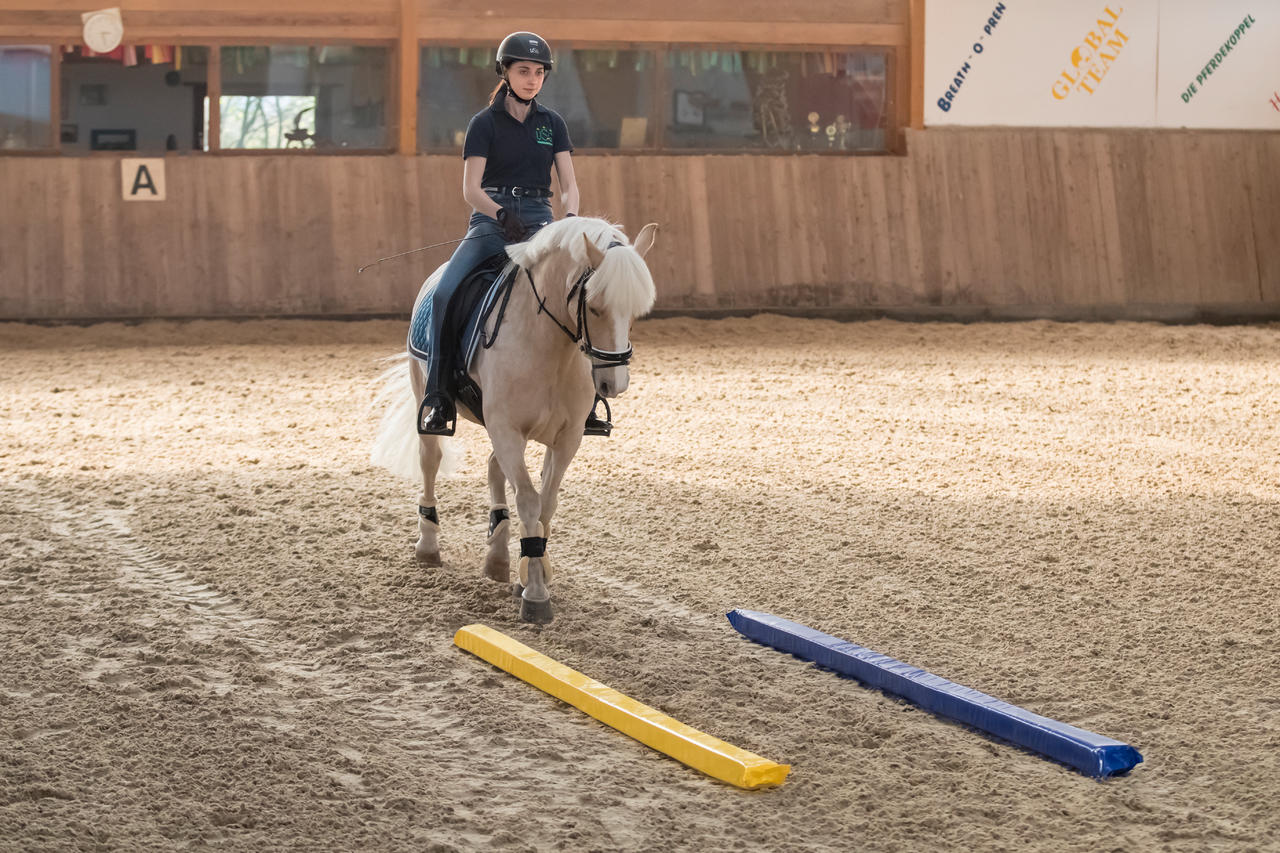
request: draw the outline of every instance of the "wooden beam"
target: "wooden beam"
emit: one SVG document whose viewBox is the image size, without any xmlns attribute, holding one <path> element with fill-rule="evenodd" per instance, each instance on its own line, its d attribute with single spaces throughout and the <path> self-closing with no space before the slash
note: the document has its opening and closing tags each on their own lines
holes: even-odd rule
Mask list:
<svg viewBox="0 0 1280 853">
<path fill-rule="evenodd" d="M 888 23 L 905 24 L 908 19 L 908 0 L 703 0 L 693 3 L 688 0 L 646 0 L 642 4 L 631 0 L 595 0 L 576 9 L 564 0 L 486 0 L 482 5 L 468 0 L 421 0 L 420 7 L 424 16 L 434 19 L 459 18 L 473 20 L 484 18 L 523 22 L 561 17 L 569 11 L 579 12 L 581 17 L 615 22 L 620 32 L 644 21 L 716 20 L 752 23 L 760 27 L 775 22 L 805 22 L 821 24 L 846 23 Z M 219 6 L 228 0 L 213 0 Z"/>
<path fill-rule="evenodd" d="M 418 13 L 418 4 L 397 0 L 378 0 L 357 10 L 320 8 L 265 15 L 252 0 L 236 0 L 234 7 L 200 11 L 172 6 L 172 0 L 149 0 L 146 10 L 124 4 L 126 39 L 133 43 L 220 43 L 393 41 L 403 38 L 403 22 L 409 19 L 416 21 L 415 37 L 437 41 L 496 41 L 510 32 L 510 17 L 501 15 Z M 579 39 L 600 42 L 651 42 L 685 44 L 879 46 L 908 45 L 909 22 L 894 13 L 879 19 L 799 19 L 783 10 L 775 14 L 783 20 L 719 19 L 701 8 L 669 18 L 647 17 L 640 19 L 601 17 L 592 19 L 555 17 L 547 6 L 547 17 L 529 13 L 520 19 L 553 40 Z M 77 40 L 80 34 L 79 3 L 74 10 L 7 9 L 13 0 L 0 0 L 0 37 Z"/>
<path fill-rule="evenodd" d="M 886 135 L 891 141 L 888 146 L 891 152 L 900 154 L 905 152 L 905 131 L 910 119 L 911 101 L 911 69 L 910 54 L 908 48 L 897 48 L 889 50 L 889 62 L 885 73 L 892 80 L 891 87 L 893 98 L 891 105 L 892 126 L 886 129 Z"/>
<path fill-rule="evenodd" d="M 297 17 L 308 15 L 349 13 L 354 5 L 348 0 L 280 0 L 268 5 L 259 0 L 210 0 L 198 4 L 183 0 L 119 0 L 115 5 L 120 7 L 128 25 L 127 16 L 184 10 L 198 10 L 202 14 L 214 16 L 229 13 L 248 13 L 276 18 Z M 39 9 L 43 11 L 72 13 L 79 22 L 79 15 L 90 6 L 81 0 L 41 0 L 37 4 L 27 0 L 0 0 L 0 9 Z M 397 0 L 366 0 L 358 6 L 367 11 L 384 10 L 390 14 L 394 9 Z"/>
<path fill-rule="evenodd" d="M 51 49 L 50 66 L 51 73 L 50 88 L 50 144 L 51 150 L 59 151 L 61 144 L 61 79 L 60 75 L 62 50 L 60 45 L 53 45 Z"/>
<path fill-rule="evenodd" d="M 290 43 L 315 44 L 388 44 L 394 37 L 394 28 L 378 26 L 347 26 L 327 24 L 312 24 L 283 27 L 265 27 L 257 25 L 175 24 L 171 25 L 130 25 L 127 31 L 129 42 L 136 44 L 216 44 L 233 45 Z M 58 40 L 64 43 L 80 43 L 82 31 L 79 25 L 24 24 L 0 20 L 0 41 L 22 43 Z"/>
<path fill-rule="evenodd" d="M 911 0 L 910 7 L 910 126 L 914 129 L 923 129 L 924 125 L 925 24 L 925 0 Z"/>
<path fill-rule="evenodd" d="M 211 152 L 221 151 L 220 138 L 221 58 L 221 52 L 219 47 L 210 47 L 209 52 L 207 71 L 207 96 L 209 100 L 209 116 L 207 132 L 208 137 L 205 141 L 206 149 Z"/>
<path fill-rule="evenodd" d="M 416 153 L 418 133 L 418 107 L 419 51 L 417 37 L 417 0 L 400 0 L 399 34 L 397 55 L 398 77 L 397 95 L 399 132 L 396 148 L 399 154 L 410 155 Z"/>
<path fill-rule="evenodd" d="M 571 19 L 538 19 L 526 21 L 528 26 L 554 43 L 570 40 L 637 43 L 652 42 L 696 45 L 707 44 L 760 45 L 762 48 L 788 45 L 841 46 L 894 46 L 908 44 L 908 28 L 906 24 L 824 24 L 781 22 L 752 23 L 728 21 L 618 21 Z M 502 21 L 452 18 L 424 18 L 419 20 L 419 37 L 435 42 L 460 41 L 468 42 L 497 40 L 508 34 L 510 23 Z"/>
</svg>

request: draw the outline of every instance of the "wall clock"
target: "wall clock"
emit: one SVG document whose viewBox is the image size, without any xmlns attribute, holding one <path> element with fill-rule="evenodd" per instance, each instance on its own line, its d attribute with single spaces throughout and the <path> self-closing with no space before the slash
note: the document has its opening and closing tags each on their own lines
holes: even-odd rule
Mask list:
<svg viewBox="0 0 1280 853">
<path fill-rule="evenodd" d="M 97 53 L 108 53 L 120 45 L 123 37 L 123 27 L 120 9 L 116 7 L 82 14 L 84 44 Z"/>
</svg>

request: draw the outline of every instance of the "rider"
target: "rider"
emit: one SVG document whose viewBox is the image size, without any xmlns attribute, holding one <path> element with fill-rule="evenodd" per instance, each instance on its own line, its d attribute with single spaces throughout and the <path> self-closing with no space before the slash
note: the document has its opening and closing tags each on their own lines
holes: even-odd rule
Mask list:
<svg viewBox="0 0 1280 853">
<path fill-rule="evenodd" d="M 431 409 L 419 425 L 419 433 L 451 436 L 457 412 L 440 376 L 443 356 L 439 348 L 448 303 L 462 281 L 482 260 L 502 252 L 506 244 L 525 240 L 552 220 L 550 179 L 553 166 L 561 189 L 565 216 L 577 216 L 579 197 L 571 156 L 573 148 L 563 117 L 535 100 L 554 64 L 550 46 L 539 36 L 529 32 L 514 32 L 501 41 L 494 67 L 502 80 L 491 95 L 490 106 L 470 119 L 464 142 L 463 197 L 473 208 L 466 236 L 451 258 L 431 297 L 429 342 L 431 348 L 423 406 Z M 605 425 L 592 412 L 586 430 Z"/>
</svg>

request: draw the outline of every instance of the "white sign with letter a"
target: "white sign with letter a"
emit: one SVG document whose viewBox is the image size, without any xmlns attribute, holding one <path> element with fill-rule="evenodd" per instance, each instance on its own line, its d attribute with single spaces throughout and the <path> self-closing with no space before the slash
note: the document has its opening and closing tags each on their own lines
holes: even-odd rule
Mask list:
<svg viewBox="0 0 1280 853">
<path fill-rule="evenodd" d="M 128 201 L 164 201 L 166 197 L 165 190 L 165 162 L 163 158 L 127 158 L 121 160 L 123 200 Z"/>
</svg>

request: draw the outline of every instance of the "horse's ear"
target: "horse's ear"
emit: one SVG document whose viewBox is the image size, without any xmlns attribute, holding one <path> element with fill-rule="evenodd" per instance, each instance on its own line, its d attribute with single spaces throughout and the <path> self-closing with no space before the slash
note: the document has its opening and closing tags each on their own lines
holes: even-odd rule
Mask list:
<svg viewBox="0 0 1280 853">
<path fill-rule="evenodd" d="M 659 226 L 657 223 L 649 223 L 643 227 L 633 243 L 633 247 L 642 257 L 647 253 L 654 243 Z"/>
<path fill-rule="evenodd" d="M 585 245 L 588 259 L 591 266 L 598 269 L 603 264 L 605 257 L 605 253 L 591 241 L 585 233 L 581 236 Z"/>
</svg>

